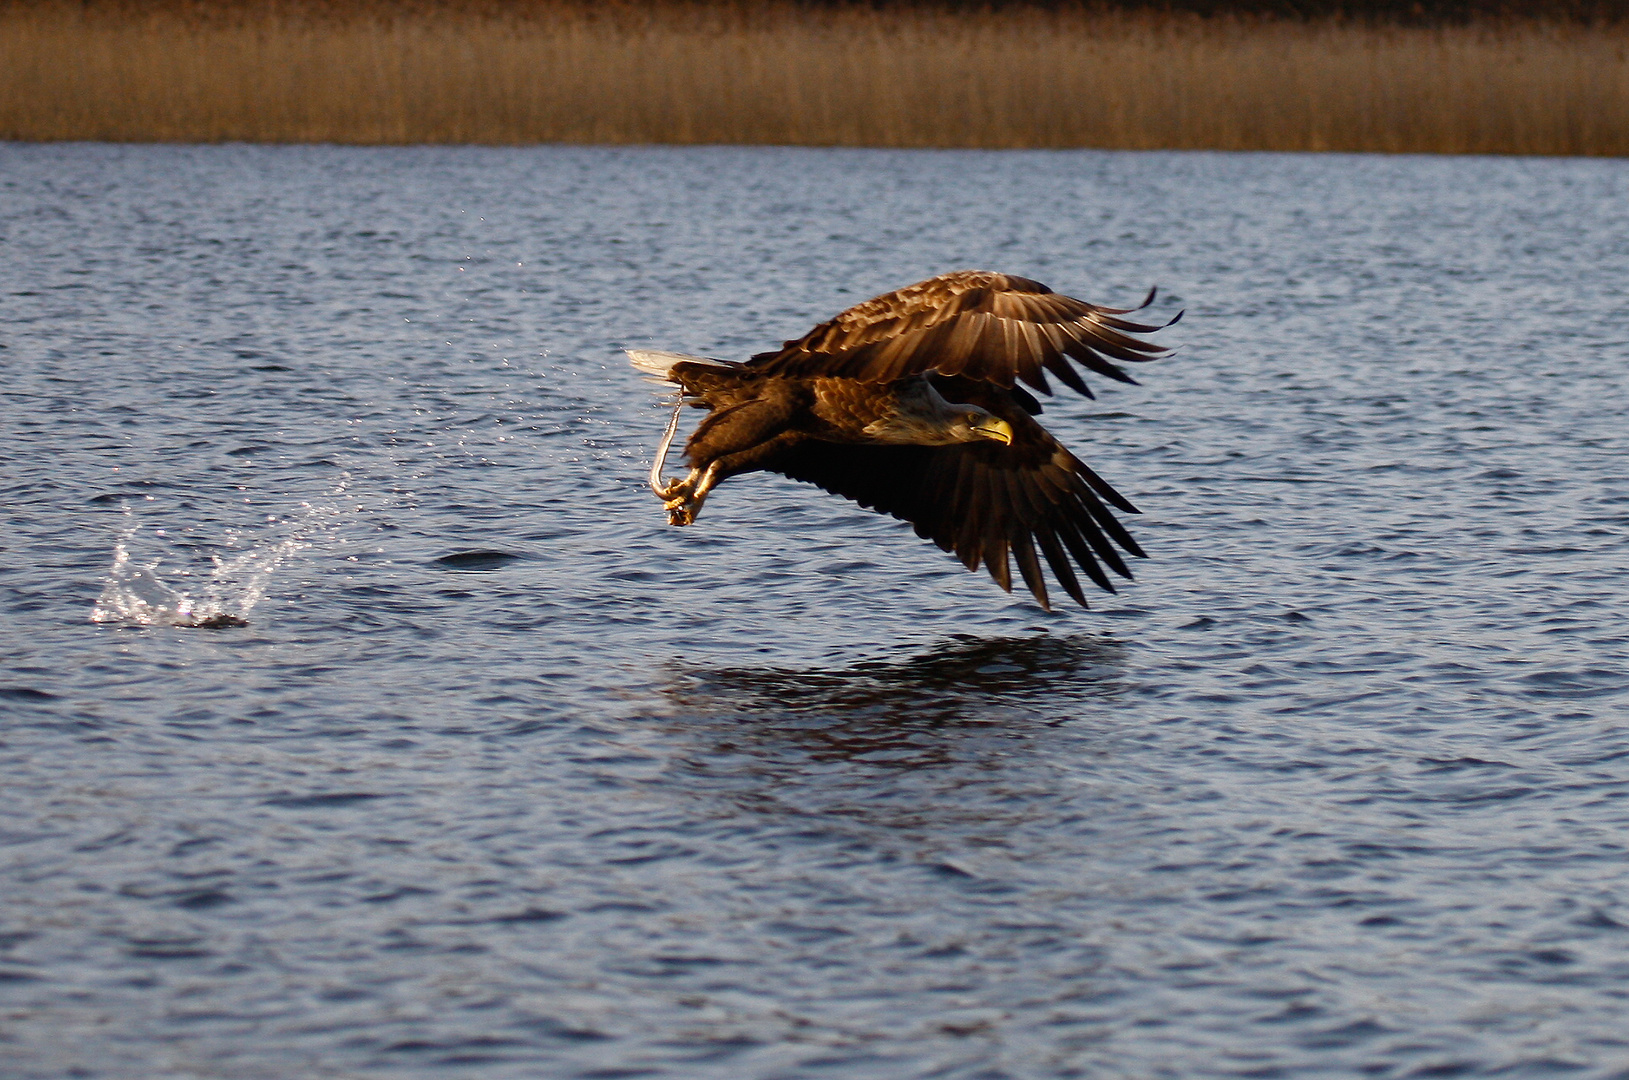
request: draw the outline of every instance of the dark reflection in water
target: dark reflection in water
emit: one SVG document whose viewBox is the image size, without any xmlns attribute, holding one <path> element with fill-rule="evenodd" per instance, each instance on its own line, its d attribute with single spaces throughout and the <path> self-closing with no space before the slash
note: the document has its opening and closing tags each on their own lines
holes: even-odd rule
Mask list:
<svg viewBox="0 0 1629 1080">
<path fill-rule="evenodd" d="M 671 709 L 663 725 L 679 751 L 667 760 L 660 783 L 668 797 L 685 797 L 701 820 L 743 815 L 757 828 L 789 831 L 787 844 L 880 852 L 928 867 L 946 866 L 944 849 L 1003 849 L 1014 833 L 1058 811 L 1060 769 L 1089 770 L 1104 733 L 1097 707 L 1121 692 L 1123 646 L 1101 635 L 1030 634 L 1011 637 L 954 636 L 903 660 L 865 660 L 837 669 L 725 668 L 674 670 L 662 690 Z"/>
<path fill-rule="evenodd" d="M 1078 759 L 1084 748 L 1063 730 L 1120 691 L 1122 645 L 1095 635 L 1009 637 L 955 636 L 903 661 L 869 660 L 838 670 L 731 668 L 675 671 L 663 689 L 671 709 L 668 730 L 686 749 L 671 759 L 664 784 L 719 807 L 730 806 L 759 818 L 822 817 L 817 833 L 829 835 L 834 819 L 886 830 L 892 837 L 945 838 L 1008 829 L 1043 813 L 1054 802 L 1052 766 L 1061 759 Z"/>
<path fill-rule="evenodd" d="M 678 714 L 691 717 L 756 723 L 818 732 L 831 739 L 831 756 L 848 756 L 847 745 L 859 750 L 877 740 L 909 739 L 913 733 L 948 725 L 989 723 L 1019 714 L 1059 721 L 1068 718 L 1070 707 L 1117 694 L 1124 648 L 1112 639 L 1095 635 L 999 637 L 956 635 L 904 661 L 866 660 L 836 671 L 739 668 L 676 671 L 665 689 Z"/>
</svg>

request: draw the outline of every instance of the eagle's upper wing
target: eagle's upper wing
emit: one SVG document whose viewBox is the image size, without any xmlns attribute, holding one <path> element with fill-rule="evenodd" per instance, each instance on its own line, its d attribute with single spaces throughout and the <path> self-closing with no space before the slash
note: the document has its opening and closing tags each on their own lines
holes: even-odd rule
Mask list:
<svg viewBox="0 0 1629 1080">
<path fill-rule="evenodd" d="M 1125 578 L 1132 577 L 1119 551 L 1142 557 L 1144 553 L 1103 503 L 1136 514 L 1135 508 L 1051 436 L 1003 391 L 989 390 L 976 403 L 1010 422 L 1015 435 L 1010 447 L 987 441 L 939 446 L 887 446 L 843 444 L 806 440 L 774 453 L 760 466 L 842 495 L 866 507 L 911 522 L 919 535 L 956 554 L 970 570 L 983 564 L 1001 588 L 1011 591 L 1010 555 L 1016 560 L 1022 579 L 1045 609 L 1050 607 L 1037 552 L 1045 558 L 1058 582 L 1082 607 L 1087 605 L 1074 567 L 1106 591 L 1115 591 L 1103 567 Z"/>
<path fill-rule="evenodd" d="M 1037 281 L 988 271 L 961 271 L 941 275 L 855 305 L 777 351 L 755 355 L 748 365 L 769 374 L 842 376 L 879 383 L 928 372 L 961 376 L 1011 389 L 1018 379 L 1049 395 L 1048 372 L 1087 397 L 1094 396 L 1069 360 L 1117 381 L 1134 382 L 1113 360 L 1146 362 L 1169 351 L 1131 336 L 1161 328 L 1119 318 L 1134 309 L 1107 309 L 1059 294 Z"/>
</svg>

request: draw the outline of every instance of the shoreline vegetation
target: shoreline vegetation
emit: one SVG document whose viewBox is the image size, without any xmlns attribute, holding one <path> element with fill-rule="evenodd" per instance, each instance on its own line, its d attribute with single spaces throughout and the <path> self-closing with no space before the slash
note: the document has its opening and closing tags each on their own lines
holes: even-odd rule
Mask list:
<svg viewBox="0 0 1629 1080">
<path fill-rule="evenodd" d="M 584 0 L 193 0 L 0 0 L 0 140 L 327 142 L 357 144 L 710 143 L 826 146 L 1285 150 L 1584 155 L 1629 155 L 1629 12 L 1627 4 L 1342 3 L 1295 0 L 1084 3 L 817 3 L 812 0 L 623 0 L 609 3 Z"/>
</svg>

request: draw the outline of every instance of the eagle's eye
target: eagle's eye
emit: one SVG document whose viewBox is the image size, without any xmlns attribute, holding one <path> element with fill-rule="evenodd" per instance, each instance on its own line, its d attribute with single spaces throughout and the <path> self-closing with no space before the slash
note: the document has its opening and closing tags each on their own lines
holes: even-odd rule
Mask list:
<svg viewBox="0 0 1629 1080">
<path fill-rule="evenodd" d="M 981 418 L 979 414 L 975 413 L 969 413 L 966 418 L 969 425 L 976 427 L 980 422 Z"/>
</svg>

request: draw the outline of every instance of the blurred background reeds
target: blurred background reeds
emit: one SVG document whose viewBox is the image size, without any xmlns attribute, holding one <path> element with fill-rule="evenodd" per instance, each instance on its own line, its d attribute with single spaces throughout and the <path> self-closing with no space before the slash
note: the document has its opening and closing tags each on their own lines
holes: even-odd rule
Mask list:
<svg viewBox="0 0 1629 1080">
<path fill-rule="evenodd" d="M 1080 147 L 1622 155 L 1629 152 L 1629 23 L 1594 8 L 1377 5 L 1355 10 L 1332 3 L 998 4 L 652 0 L 590 3 L 583 0 L 286 0 L 103 2 L 92 0 L 0 1 L 0 138 L 23 140 L 247 141 L 369 143 L 729 143 L 920 147 Z"/>
</svg>

